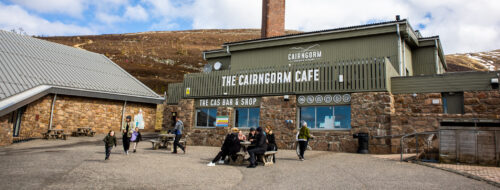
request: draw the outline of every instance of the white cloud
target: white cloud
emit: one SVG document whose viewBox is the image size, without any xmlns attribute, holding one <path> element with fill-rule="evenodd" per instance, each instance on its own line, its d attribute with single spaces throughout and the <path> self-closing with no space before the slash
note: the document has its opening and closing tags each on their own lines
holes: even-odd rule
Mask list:
<svg viewBox="0 0 500 190">
<path fill-rule="evenodd" d="M 87 8 L 88 4 L 87 5 L 88 0 L 9 0 L 18 5 L 22 6 L 40 13 L 61 13 L 75 17 L 81 17 L 82 12 Z"/>
<path fill-rule="evenodd" d="M 144 8 L 140 5 L 135 5 L 137 6 L 128 6 L 125 11 L 124 16 L 126 18 L 131 20 L 140 21 L 146 21 L 148 18 L 148 14 Z"/>
<path fill-rule="evenodd" d="M 35 15 L 30 14 L 19 6 L 15 5 L 5 5 L 0 2 L 0 29 L 6 30 L 10 30 L 16 28 L 23 28 L 26 33 L 30 35 L 57 35 L 94 34 L 96 33 L 92 29 L 71 24 L 66 24 L 59 22 L 51 22 Z"/>
<path fill-rule="evenodd" d="M 414 29 L 419 29 L 426 36 L 440 35 L 445 53 L 484 51 L 500 48 L 500 9 L 500 1 L 490 0 L 479 0 L 475 1 L 461 0 L 410 0 L 406 1 L 390 0 L 371 1 L 367 0 L 335 1 L 327 0 L 287 0 L 285 25 L 287 29 L 310 31 L 357 25 L 373 22 L 394 20 L 394 16 L 398 14 L 403 18 L 408 18 Z M 170 23 L 174 22 L 177 18 L 192 20 L 192 27 L 196 29 L 223 28 L 260 28 L 261 16 L 261 1 L 235 0 L 194 0 L 188 4 L 176 5 L 169 0 L 150 0 L 149 3 L 154 14 L 163 18 Z M 423 28 L 418 28 L 419 25 L 426 26 Z"/>
</svg>

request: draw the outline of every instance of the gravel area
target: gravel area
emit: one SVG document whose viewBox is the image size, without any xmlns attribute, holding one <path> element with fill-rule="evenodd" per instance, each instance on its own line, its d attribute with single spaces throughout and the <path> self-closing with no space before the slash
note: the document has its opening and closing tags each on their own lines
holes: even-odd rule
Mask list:
<svg viewBox="0 0 500 190">
<path fill-rule="evenodd" d="M 101 140 L 104 136 L 71 138 L 67 141 L 59 140 L 35 140 L 11 145 L 0 149 L 0 182 L 3 189 L 247 189 L 393 189 L 497 189 L 492 185 L 446 171 L 409 163 L 401 163 L 366 155 L 313 151 L 306 152 L 306 161 L 299 161 L 293 150 L 279 150 L 275 164 L 270 166 L 260 166 L 254 169 L 250 169 L 243 166 L 219 165 L 207 168 L 206 164 L 216 155 L 219 147 L 188 146 L 186 154 L 172 154 L 165 150 L 152 150 L 150 142 L 140 142 L 137 153 L 124 154 L 121 146 L 114 148 L 110 160 L 104 162 L 104 148 Z"/>
</svg>

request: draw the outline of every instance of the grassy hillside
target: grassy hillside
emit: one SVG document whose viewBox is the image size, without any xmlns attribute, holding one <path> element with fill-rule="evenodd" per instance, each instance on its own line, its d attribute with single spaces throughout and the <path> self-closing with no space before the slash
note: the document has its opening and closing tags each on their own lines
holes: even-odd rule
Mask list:
<svg viewBox="0 0 500 190">
<path fill-rule="evenodd" d="M 184 73 L 201 72 L 202 66 L 206 63 L 202 58 L 201 52 L 204 50 L 219 49 L 224 42 L 228 42 L 254 39 L 260 37 L 260 29 L 232 29 L 230 30 L 198 30 L 155 32 L 85 36 L 51 37 L 40 37 L 43 39 L 58 43 L 99 53 L 105 55 L 155 91 L 162 95 L 167 89 L 167 84 L 178 82 L 182 82 Z M 500 68 L 500 50 L 496 50 L 491 52 L 484 52 L 480 53 L 447 55 L 446 57 L 449 67 L 449 71 L 486 70 L 490 67 L 488 64 L 496 66 L 494 69 Z M 298 31 L 287 31 L 287 33 L 295 33 Z"/>
</svg>

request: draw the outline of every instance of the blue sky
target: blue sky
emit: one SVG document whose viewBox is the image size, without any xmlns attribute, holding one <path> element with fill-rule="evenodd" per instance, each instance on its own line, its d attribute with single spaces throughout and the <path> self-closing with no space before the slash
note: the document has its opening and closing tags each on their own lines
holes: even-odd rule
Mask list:
<svg viewBox="0 0 500 190">
<path fill-rule="evenodd" d="M 0 29 L 7 30 L 21 27 L 28 35 L 42 35 L 46 36 L 63 35 L 77 35 L 127 33 L 151 31 L 207 29 L 260 28 L 261 14 L 261 0 L 0 0 Z M 446 53 L 473 52 L 500 49 L 500 1 L 496 0 L 390 0 L 352 0 L 348 1 L 332 0 L 286 0 L 286 29 L 305 31 L 311 31 L 393 20 L 396 14 L 408 19 L 414 28 L 420 30 L 424 36 L 440 35 Z"/>
</svg>

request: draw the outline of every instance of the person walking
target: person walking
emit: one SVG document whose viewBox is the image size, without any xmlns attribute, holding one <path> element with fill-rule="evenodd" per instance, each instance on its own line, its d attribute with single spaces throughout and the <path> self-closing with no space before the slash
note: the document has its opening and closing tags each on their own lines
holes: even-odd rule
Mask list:
<svg viewBox="0 0 500 190">
<path fill-rule="evenodd" d="M 299 156 L 301 161 L 305 161 L 304 154 L 307 148 L 309 139 L 313 138 L 309 131 L 309 127 L 308 129 L 307 124 L 304 120 L 302 123 L 302 127 L 301 127 L 299 132 L 297 136 L 297 138 L 299 145 L 299 150 L 300 154 Z"/>
<path fill-rule="evenodd" d="M 272 130 L 272 127 L 268 125 L 267 127 L 266 125 L 266 131 L 265 129 L 266 134 L 267 144 L 268 144 L 267 151 L 277 151 L 278 149 L 275 138 L 275 136 Z M 273 163 L 275 163 L 275 157 L 273 157 Z"/>
<path fill-rule="evenodd" d="M 132 134 L 130 141 L 133 142 L 133 153 L 136 153 L 136 149 L 139 142 L 140 141 L 142 141 L 142 136 L 140 132 L 138 127 L 136 127 Z"/>
<path fill-rule="evenodd" d="M 248 152 L 250 156 L 250 165 L 246 168 L 253 168 L 257 167 L 256 162 L 256 155 L 259 154 L 263 154 L 265 153 L 267 149 L 266 138 L 263 131 L 261 127 L 258 127 L 256 131 L 255 138 L 256 139 L 252 141 L 252 143 L 254 146 L 249 149 Z"/>
<path fill-rule="evenodd" d="M 219 164 L 223 164 L 226 156 L 232 156 L 234 161 L 234 156 L 239 152 L 241 147 L 240 140 L 238 137 L 239 132 L 239 128 L 233 128 L 231 129 L 231 133 L 227 135 L 221 148 L 221 150 L 217 155 L 211 162 L 206 165 L 209 166 L 215 166 L 216 161 L 219 161 Z"/>
<path fill-rule="evenodd" d="M 110 156 L 111 151 L 114 145 L 116 148 L 117 144 L 116 138 L 114 132 L 115 131 L 109 131 L 107 136 L 103 139 L 105 146 L 105 160 L 108 160 Z"/>
<path fill-rule="evenodd" d="M 135 131 L 135 124 L 130 120 L 132 119 L 130 115 L 126 117 L 126 121 L 122 124 L 122 138 L 123 146 L 125 154 L 129 155 L 128 154 L 128 153 L 130 146 L 130 139 L 132 136 L 132 132 Z"/>
<path fill-rule="evenodd" d="M 184 128 L 183 122 L 178 118 L 176 118 L 176 123 L 174 128 L 175 140 L 174 138 L 173 149 L 173 154 L 177 154 L 177 147 L 180 147 L 184 154 L 186 153 L 186 148 L 179 143 L 180 140 L 182 136 L 182 132 Z"/>
</svg>

